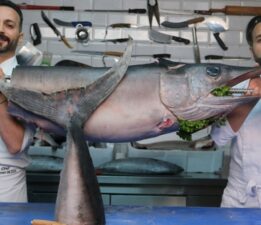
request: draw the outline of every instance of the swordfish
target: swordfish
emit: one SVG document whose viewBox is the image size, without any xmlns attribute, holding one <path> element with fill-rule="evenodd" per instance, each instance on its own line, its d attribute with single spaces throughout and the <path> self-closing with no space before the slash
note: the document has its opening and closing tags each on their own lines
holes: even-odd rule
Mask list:
<svg viewBox="0 0 261 225">
<path fill-rule="evenodd" d="M 70 225 L 105 224 L 105 215 L 100 191 L 90 155 L 85 140 L 112 142 L 133 141 L 155 136 L 179 130 L 177 119 L 198 120 L 226 114 L 238 105 L 260 98 L 256 96 L 234 96 L 216 97 L 210 94 L 213 89 L 225 85 L 233 86 L 246 79 L 259 75 L 261 71 L 261 67 L 251 68 L 209 63 L 203 64 L 178 63 L 166 60 L 160 60 L 153 64 L 129 66 L 133 41 L 130 40 L 124 55 L 118 63 L 111 68 L 43 67 L 17 67 L 14 71 L 10 82 L 0 81 L 0 91 L 6 95 L 10 103 L 9 113 L 29 123 L 35 124 L 44 130 L 54 134 L 67 135 L 67 152 L 61 177 L 56 204 L 56 221 Z"/>
</svg>

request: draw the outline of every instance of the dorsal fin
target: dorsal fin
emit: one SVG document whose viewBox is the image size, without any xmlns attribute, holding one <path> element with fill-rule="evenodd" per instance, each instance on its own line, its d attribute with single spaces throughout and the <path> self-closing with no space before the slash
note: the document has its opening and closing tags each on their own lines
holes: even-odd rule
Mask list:
<svg viewBox="0 0 261 225">
<path fill-rule="evenodd" d="M 158 60 L 158 64 L 161 66 L 163 66 L 167 68 L 176 66 L 182 63 L 178 62 L 177 62 L 162 58 L 159 58 Z"/>
</svg>

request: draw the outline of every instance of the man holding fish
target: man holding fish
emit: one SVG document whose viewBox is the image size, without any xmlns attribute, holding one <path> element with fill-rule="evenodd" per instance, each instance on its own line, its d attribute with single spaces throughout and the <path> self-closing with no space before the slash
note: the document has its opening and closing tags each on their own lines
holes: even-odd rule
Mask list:
<svg viewBox="0 0 261 225">
<path fill-rule="evenodd" d="M 26 176 L 25 172 L 25 168 L 29 163 L 29 159 L 25 151 L 30 142 L 33 137 L 33 133 L 31 129 L 27 128 L 20 122 L 9 115 L 7 111 L 7 99 L 0 91 L 0 171 L 0 202 L 27 202 Z M 23 16 L 21 10 L 13 2 L 6 0 L 0 0 L 0 79 L 10 78 L 13 69 L 17 64 L 15 53 L 18 44 L 22 39 L 23 35 L 22 30 L 22 24 Z"/>
<path fill-rule="evenodd" d="M 260 139 L 261 128 L 259 124 L 261 120 L 261 101 L 259 100 L 238 107 L 230 113 L 227 117 L 228 120 L 225 126 L 218 127 L 214 126 L 211 133 L 212 138 L 218 146 L 226 145 L 231 140 L 231 157 L 228 183 L 224 191 L 221 206 L 224 207 L 261 207 L 261 156 L 260 148 L 261 144 L 261 137 Z M 261 16 L 256 16 L 250 20 L 247 26 L 246 33 L 246 38 L 254 58 L 258 65 L 261 65 Z M 260 77 L 256 77 L 241 84 L 237 87 L 244 88 L 248 87 L 247 95 L 261 95 L 261 81 Z"/>
</svg>

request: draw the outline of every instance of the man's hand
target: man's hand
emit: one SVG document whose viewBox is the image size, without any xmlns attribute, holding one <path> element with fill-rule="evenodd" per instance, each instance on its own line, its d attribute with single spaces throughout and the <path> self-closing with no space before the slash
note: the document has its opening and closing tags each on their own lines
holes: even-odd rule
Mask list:
<svg viewBox="0 0 261 225">
<path fill-rule="evenodd" d="M 257 78 L 252 78 L 249 83 L 249 89 L 250 89 L 254 90 L 250 92 L 252 93 L 247 93 L 248 96 L 248 94 L 252 95 L 256 95 L 261 96 L 261 78 L 259 77 L 255 77 Z"/>
<path fill-rule="evenodd" d="M 2 93 L 1 91 L 0 93 L 0 104 L 4 104 L 2 103 L 6 102 L 6 98 Z M 5 77 L 4 73 L 1 67 L 0 70 L 0 79 L 4 79 Z"/>
</svg>

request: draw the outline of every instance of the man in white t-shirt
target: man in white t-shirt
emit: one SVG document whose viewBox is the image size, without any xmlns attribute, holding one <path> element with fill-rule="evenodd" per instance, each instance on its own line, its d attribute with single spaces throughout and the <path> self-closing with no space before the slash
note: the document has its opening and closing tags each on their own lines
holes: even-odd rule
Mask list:
<svg viewBox="0 0 261 225">
<path fill-rule="evenodd" d="M 225 126 L 214 126 L 211 133 L 212 138 L 219 147 L 231 141 L 231 157 L 228 182 L 223 194 L 221 206 L 224 207 L 250 207 L 261 208 L 261 128 L 260 124 L 261 120 L 261 101 L 260 100 L 240 106 L 231 112 L 228 116 L 228 120 Z M 261 16 L 257 16 L 252 18 L 248 24 L 246 31 L 247 40 L 256 62 L 261 66 Z M 261 81 L 260 77 L 257 77 L 239 84 L 238 87 L 253 89 L 253 94 L 256 95 L 261 96 Z"/>
<path fill-rule="evenodd" d="M 25 168 L 29 163 L 29 158 L 26 153 L 26 151 L 33 138 L 34 131 L 9 115 L 7 111 L 7 100 L 4 95 L 0 91 L 0 202 L 27 202 L 26 176 L 25 172 Z M 22 26 L 23 16 L 21 11 L 17 5 L 8 0 L 0 0 L 0 79 L 11 76 L 13 68 L 17 66 L 17 62 L 15 54 L 18 43 L 22 40 L 23 35 L 22 30 Z"/>
</svg>

